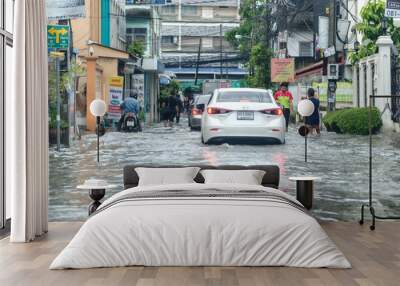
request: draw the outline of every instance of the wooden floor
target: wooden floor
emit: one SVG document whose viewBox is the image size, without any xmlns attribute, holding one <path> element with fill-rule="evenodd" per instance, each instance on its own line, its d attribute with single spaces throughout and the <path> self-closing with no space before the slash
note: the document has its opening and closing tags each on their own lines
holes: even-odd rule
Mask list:
<svg viewBox="0 0 400 286">
<path fill-rule="evenodd" d="M 236 286 L 287 285 L 291 286 L 304 285 L 382 285 L 386 286 L 395 285 L 400 285 L 400 223 L 392 222 L 378 222 L 376 231 L 372 232 L 368 229 L 368 225 L 360 226 L 355 223 L 324 223 L 323 227 L 350 261 L 354 268 L 348 270 L 328 269 L 307 269 L 280 267 L 139 267 L 109 268 L 82 270 L 48 270 L 49 264 L 68 242 L 80 227 L 81 223 L 51 223 L 49 234 L 30 244 L 10 244 L 7 238 L 0 241 L 0 286 L 35 285 L 69 286 L 82 285 L 132 285 L 143 286 L 164 285 L 168 286 L 191 285 L 217 285 Z"/>
</svg>

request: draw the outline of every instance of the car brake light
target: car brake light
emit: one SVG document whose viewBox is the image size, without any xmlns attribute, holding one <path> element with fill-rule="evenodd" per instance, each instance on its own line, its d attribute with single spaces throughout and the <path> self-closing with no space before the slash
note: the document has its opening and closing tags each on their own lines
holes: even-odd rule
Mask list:
<svg viewBox="0 0 400 286">
<path fill-rule="evenodd" d="M 262 110 L 261 112 L 265 114 L 274 115 L 283 115 L 283 112 L 281 108 L 276 108 L 272 109 Z"/>
<path fill-rule="evenodd" d="M 201 115 L 202 114 L 202 110 L 194 108 L 193 110 L 192 108 L 192 115 Z"/>
<path fill-rule="evenodd" d="M 231 112 L 231 110 L 221 108 L 209 107 L 207 109 L 207 113 L 210 114 L 225 114 Z"/>
</svg>

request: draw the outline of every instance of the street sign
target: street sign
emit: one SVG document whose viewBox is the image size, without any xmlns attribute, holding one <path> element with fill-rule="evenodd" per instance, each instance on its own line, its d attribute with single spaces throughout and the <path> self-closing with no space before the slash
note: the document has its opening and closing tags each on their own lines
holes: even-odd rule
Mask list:
<svg viewBox="0 0 400 286">
<path fill-rule="evenodd" d="M 386 3 L 385 15 L 386 17 L 395 18 L 400 18 L 400 0 L 387 0 Z"/>
<path fill-rule="evenodd" d="M 271 81 L 280 83 L 283 82 L 294 82 L 295 76 L 295 70 L 294 59 L 292 58 L 281 59 L 277 58 L 272 58 L 271 61 Z"/>
<path fill-rule="evenodd" d="M 50 57 L 53 58 L 57 58 L 61 60 L 63 60 L 65 55 L 64 52 L 51 51 L 50 53 Z"/>
<path fill-rule="evenodd" d="M 117 120 L 120 119 L 121 115 L 121 110 L 120 106 L 122 102 L 124 77 L 119 76 L 114 76 L 109 78 L 109 97 L 108 114 L 108 118 Z"/>
<path fill-rule="evenodd" d="M 48 43 L 48 48 L 55 49 L 68 49 L 69 45 L 69 26 L 67 25 L 48 25 L 47 33 Z"/>
<path fill-rule="evenodd" d="M 60 20 L 80 18 L 85 18 L 85 0 L 46 0 L 46 12 L 48 20 Z"/>
</svg>

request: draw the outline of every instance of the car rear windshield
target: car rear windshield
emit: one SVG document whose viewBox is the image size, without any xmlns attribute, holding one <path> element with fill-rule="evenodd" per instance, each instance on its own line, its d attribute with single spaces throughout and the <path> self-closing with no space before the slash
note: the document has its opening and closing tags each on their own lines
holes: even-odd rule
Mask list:
<svg viewBox="0 0 400 286">
<path fill-rule="evenodd" d="M 211 95 L 207 95 L 203 96 L 200 96 L 197 101 L 197 104 L 204 104 L 208 103 L 209 100 Z"/>
<path fill-rule="evenodd" d="M 272 99 L 270 95 L 266 92 L 244 91 L 225 91 L 220 93 L 219 93 L 217 97 L 217 102 L 248 102 L 267 103 L 272 103 Z"/>
</svg>

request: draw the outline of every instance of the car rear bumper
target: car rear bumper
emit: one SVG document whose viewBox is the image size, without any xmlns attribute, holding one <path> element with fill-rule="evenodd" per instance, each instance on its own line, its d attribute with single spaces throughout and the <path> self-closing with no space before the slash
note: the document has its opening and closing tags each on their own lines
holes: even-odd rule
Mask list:
<svg viewBox="0 0 400 286">
<path fill-rule="evenodd" d="M 248 136 L 222 136 L 218 137 L 214 137 L 210 138 L 207 142 L 207 144 L 220 144 L 224 143 L 235 144 L 252 144 L 256 145 L 261 144 L 280 144 L 284 142 L 280 138 L 270 137 Z"/>
<path fill-rule="evenodd" d="M 225 127 L 209 127 L 203 132 L 207 135 L 204 136 L 205 141 L 215 141 L 219 142 L 226 141 L 248 141 L 251 143 L 250 141 L 275 141 L 281 143 L 285 142 L 285 130 L 283 125 L 279 127 L 249 127 L 245 128 Z"/>
<path fill-rule="evenodd" d="M 191 119 L 191 127 L 194 128 L 201 128 L 201 117 L 197 118 L 199 117 L 194 117 L 194 115 Z"/>
<path fill-rule="evenodd" d="M 254 139 L 265 139 L 273 141 L 278 141 L 282 143 L 285 141 L 285 135 L 286 131 L 285 122 L 283 116 L 264 124 L 248 124 L 244 125 L 246 122 L 240 123 L 243 125 L 227 126 L 219 122 L 210 120 L 203 123 L 209 123 L 207 124 L 203 124 L 202 129 L 203 138 L 205 142 L 212 140 L 223 141 L 223 138 L 232 139 L 238 139 L 242 138 L 251 140 Z"/>
</svg>

